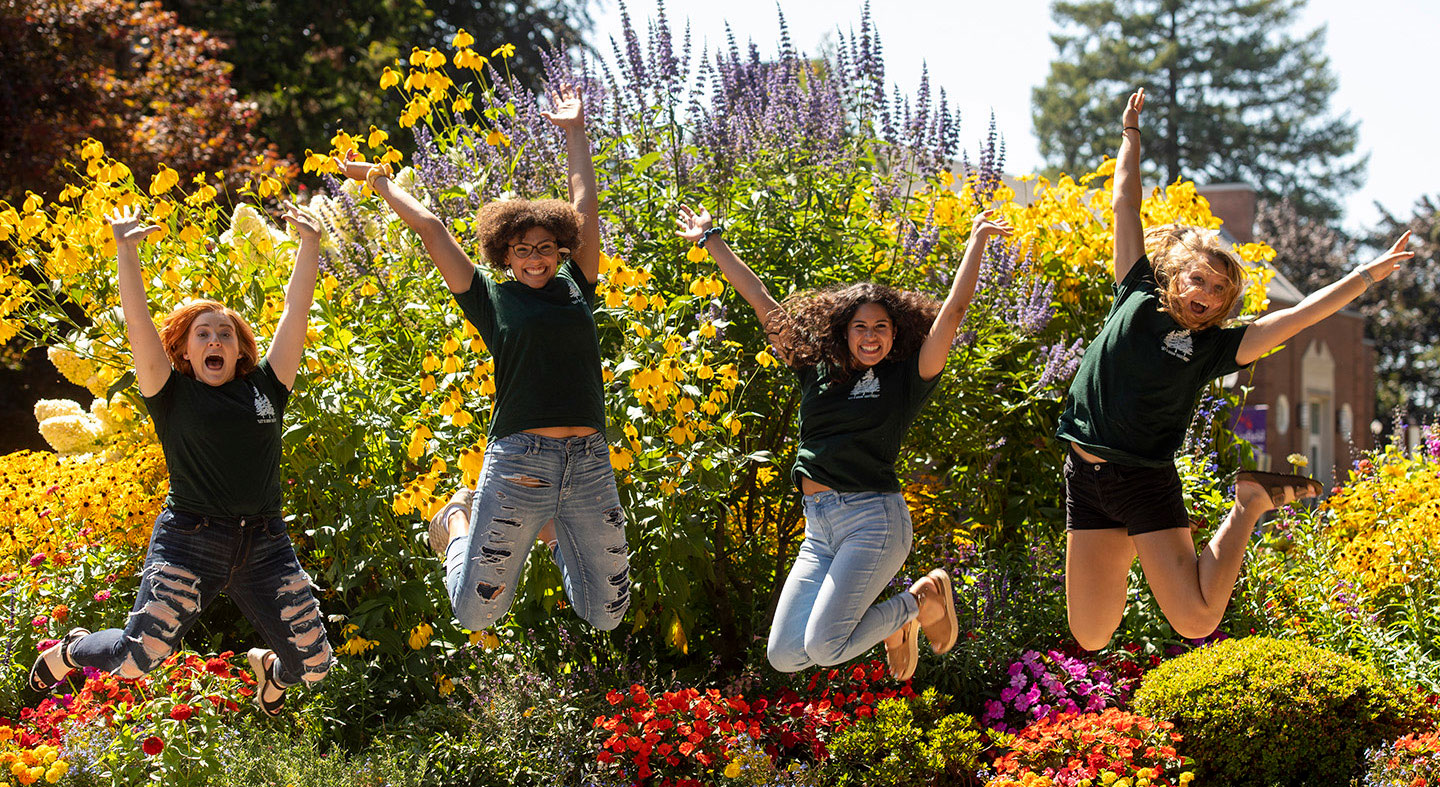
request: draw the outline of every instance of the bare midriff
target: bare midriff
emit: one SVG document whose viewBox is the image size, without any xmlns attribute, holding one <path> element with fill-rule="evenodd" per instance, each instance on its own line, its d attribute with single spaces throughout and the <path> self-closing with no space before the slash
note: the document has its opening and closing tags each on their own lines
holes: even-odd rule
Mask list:
<svg viewBox="0 0 1440 787">
<path fill-rule="evenodd" d="M 558 427 L 546 427 L 522 430 L 527 433 L 553 438 L 565 438 L 587 436 L 595 433 L 599 430 L 592 427 L 574 426 L 560 426 Z"/>
<path fill-rule="evenodd" d="M 800 478 L 800 483 L 802 494 L 807 495 L 811 495 L 827 491 L 834 491 L 831 487 L 819 483 L 802 474 Z"/>
<path fill-rule="evenodd" d="M 1093 463 L 1104 463 L 1108 460 L 1099 457 L 1087 451 L 1075 443 L 1071 442 L 1070 444 L 1075 453 L 1088 462 Z"/>
</svg>

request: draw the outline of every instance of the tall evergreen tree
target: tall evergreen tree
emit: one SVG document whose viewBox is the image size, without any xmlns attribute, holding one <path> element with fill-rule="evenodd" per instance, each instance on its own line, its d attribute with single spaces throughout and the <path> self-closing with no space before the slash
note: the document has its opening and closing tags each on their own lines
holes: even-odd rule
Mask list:
<svg viewBox="0 0 1440 787">
<path fill-rule="evenodd" d="M 1380 224 L 1366 238 L 1367 245 L 1379 247 L 1387 237 L 1391 241 L 1407 230 L 1413 232 L 1409 247 L 1417 253 L 1383 299 L 1371 294 L 1376 303 L 1362 303 L 1362 310 L 1370 318 L 1369 328 L 1376 341 L 1378 379 L 1377 408 L 1383 414 L 1397 407 L 1417 417 L 1433 420 L 1440 411 L 1440 321 L 1436 315 L 1440 313 L 1440 198 L 1427 196 L 1416 201 L 1412 217 L 1407 219 L 1394 216 L 1384 210 Z"/>
<path fill-rule="evenodd" d="M 1268 198 L 1288 198 L 1305 215 L 1329 220 L 1339 216 L 1341 197 L 1361 184 L 1367 158 L 1354 155 L 1359 126 L 1345 115 L 1333 116 L 1328 105 L 1337 83 L 1323 51 L 1325 28 L 1296 35 L 1291 32 L 1305 0 L 1077 0 L 1055 3 L 1052 14 L 1062 31 L 1051 38 L 1059 51 L 1045 83 L 1032 92 L 1033 117 L 1041 152 L 1052 167 L 1073 172 L 1094 166 L 1115 148 L 1113 118 L 1119 115 L 1127 96 L 1139 85 L 1147 88 L 1145 156 L 1166 182 L 1183 177 L 1202 183 L 1246 182 Z"/>
</svg>

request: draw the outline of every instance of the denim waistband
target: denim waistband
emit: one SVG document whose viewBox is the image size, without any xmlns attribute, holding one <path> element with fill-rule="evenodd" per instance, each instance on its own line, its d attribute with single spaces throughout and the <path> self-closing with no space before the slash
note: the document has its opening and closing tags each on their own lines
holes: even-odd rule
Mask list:
<svg viewBox="0 0 1440 787">
<path fill-rule="evenodd" d="M 238 516 L 226 516 L 183 511 L 178 509 L 170 508 L 169 510 L 172 516 L 201 521 L 208 526 L 215 526 L 239 528 L 253 527 L 266 524 L 272 520 L 281 518 L 281 514 L 258 514 Z"/>
<path fill-rule="evenodd" d="M 528 452 L 553 451 L 575 451 L 599 448 L 608 444 L 604 432 L 597 431 L 587 435 L 561 438 L 545 436 L 527 432 L 516 432 L 499 439 L 511 443 L 525 446 Z"/>
</svg>

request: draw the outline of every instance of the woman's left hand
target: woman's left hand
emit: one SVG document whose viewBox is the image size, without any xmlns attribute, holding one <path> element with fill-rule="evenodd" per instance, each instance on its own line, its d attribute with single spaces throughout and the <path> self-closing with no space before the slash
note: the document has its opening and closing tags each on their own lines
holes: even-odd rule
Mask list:
<svg viewBox="0 0 1440 787">
<path fill-rule="evenodd" d="M 986 241 L 991 238 L 1008 236 L 1013 233 L 1013 226 L 995 209 L 983 211 L 975 217 L 972 226 L 972 239 L 976 242 Z"/>
<path fill-rule="evenodd" d="M 549 95 L 554 111 L 541 111 L 542 116 L 555 125 L 568 132 L 577 130 L 584 131 L 585 119 L 583 99 L 578 88 L 573 85 L 561 84 L 551 91 Z"/>
<path fill-rule="evenodd" d="M 1361 266 L 1361 269 L 1367 271 L 1374 281 L 1379 281 L 1387 277 L 1396 270 L 1401 262 L 1413 259 L 1414 251 L 1407 251 L 1406 247 L 1411 236 L 1411 231 L 1406 231 L 1384 254 L 1372 261 Z"/>
<path fill-rule="evenodd" d="M 284 205 L 285 211 L 281 216 L 300 236 L 302 240 L 318 240 L 321 234 L 322 226 L 320 219 L 312 211 L 298 206 L 292 202 L 287 201 Z"/>
</svg>

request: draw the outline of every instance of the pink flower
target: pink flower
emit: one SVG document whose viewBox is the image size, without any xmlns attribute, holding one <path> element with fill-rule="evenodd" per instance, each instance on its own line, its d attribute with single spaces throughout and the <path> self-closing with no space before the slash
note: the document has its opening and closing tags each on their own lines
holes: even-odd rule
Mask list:
<svg viewBox="0 0 1440 787">
<path fill-rule="evenodd" d="M 37 615 L 31 620 L 31 625 L 36 628 L 42 628 L 49 623 L 49 618 L 44 615 Z"/>
<path fill-rule="evenodd" d="M 104 602 L 109 600 L 112 596 L 111 592 L 107 590 L 103 590 L 94 594 L 94 600 L 98 602 Z"/>
<path fill-rule="evenodd" d="M 47 561 L 47 555 L 43 552 L 39 552 L 32 556 L 29 561 L 29 565 L 32 567 L 38 567 Z"/>
</svg>

